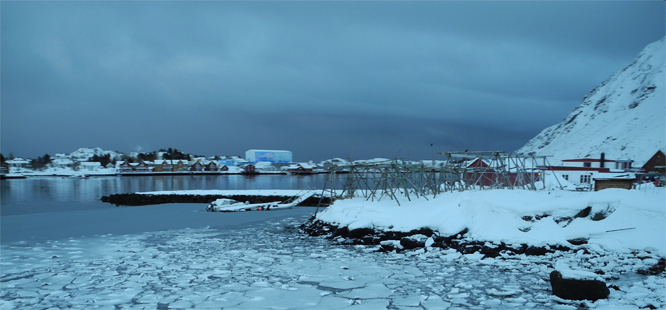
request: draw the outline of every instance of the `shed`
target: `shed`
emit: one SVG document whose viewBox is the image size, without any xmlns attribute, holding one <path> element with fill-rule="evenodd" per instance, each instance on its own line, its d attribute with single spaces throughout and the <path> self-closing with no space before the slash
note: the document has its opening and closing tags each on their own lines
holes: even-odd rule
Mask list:
<svg viewBox="0 0 666 310">
<path fill-rule="evenodd" d="M 246 174 L 255 174 L 256 172 L 256 167 L 254 165 L 250 164 L 248 165 L 246 165 L 243 169 L 243 173 Z"/>
<path fill-rule="evenodd" d="M 666 155 L 660 149 L 642 166 L 642 170 L 647 173 L 650 172 L 656 172 L 664 174 L 665 170 L 666 162 Z"/>
<path fill-rule="evenodd" d="M 635 179 L 631 178 L 594 178 L 594 191 L 598 191 L 609 188 L 632 189 Z"/>
</svg>

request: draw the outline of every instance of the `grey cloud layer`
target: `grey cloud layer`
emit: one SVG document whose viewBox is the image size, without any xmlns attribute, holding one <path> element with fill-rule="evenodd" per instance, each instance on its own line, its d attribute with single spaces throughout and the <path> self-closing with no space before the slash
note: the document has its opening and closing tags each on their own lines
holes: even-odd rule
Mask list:
<svg viewBox="0 0 666 310">
<path fill-rule="evenodd" d="M 82 145 L 129 151 L 147 143 L 156 148 L 172 146 L 205 154 L 242 153 L 246 148 L 267 147 L 293 148 L 297 160 L 347 156 L 353 147 L 360 156 L 392 156 L 399 149 L 411 149 L 414 157 L 431 153 L 430 142 L 447 149 L 460 147 L 516 149 L 541 129 L 562 119 L 587 92 L 629 62 L 643 46 L 664 36 L 664 3 L 450 2 L 193 2 L 3 2 L 2 12 L 2 152 L 35 156 L 48 152 L 69 152 Z"/>
</svg>

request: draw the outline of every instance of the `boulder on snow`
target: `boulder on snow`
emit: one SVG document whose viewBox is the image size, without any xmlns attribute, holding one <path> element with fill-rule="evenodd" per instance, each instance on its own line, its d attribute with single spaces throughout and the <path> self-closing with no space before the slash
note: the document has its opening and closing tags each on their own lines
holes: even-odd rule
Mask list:
<svg viewBox="0 0 666 310">
<path fill-rule="evenodd" d="M 593 301 L 607 298 L 610 292 L 606 284 L 599 280 L 583 279 L 567 278 L 563 278 L 561 273 L 558 271 L 553 271 L 550 275 L 550 280 L 553 294 L 563 299 L 574 300 L 589 300 Z"/>
</svg>

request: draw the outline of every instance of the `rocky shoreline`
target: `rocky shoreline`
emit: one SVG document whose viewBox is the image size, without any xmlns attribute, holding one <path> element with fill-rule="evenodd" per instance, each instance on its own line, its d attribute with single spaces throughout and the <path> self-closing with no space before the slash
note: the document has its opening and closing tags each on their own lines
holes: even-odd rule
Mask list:
<svg viewBox="0 0 666 310">
<path fill-rule="evenodd" d="M 340 227 L 312 219 L 301 226 L 301 230 L 311 236 L 323 236 L 341 244 L 362 245 L 380 245 L 379 251 L 386 252 L 394 251 L 398 253 L 405 251 L 433 247 L 431 248 L 454 249 L 462 254 L 470 254 L 478 252 L 486 257 L 494 258 L 503 254 L 512 255 L 524 254 L 530 256 L 540 256 L 558 251 L 571 251 L 570 247 L 559 245 L 550 245 L 539 247 L 522 244 L 507 244 L 503 242 L 483 242 L 466 239 L 467 228 L 451 236 L 442 236 L 428 227 L 407 232 L 387 231 L 381 231 L 368 228 L 349 229 L 345 226 Z"/>
<path fill-rule="evenodd" d="M 340 227 L 318 220 L 313 217 L 299 227 L 301 232 L 314 237 L 325 237 L 336 244 L 345 245 L 355 245 L 378 246 L 376 252 L 393 253 L 408 253 L 415 251 L 427 252 L 431 249 L 438 248 L 442 250 L 452 249 L 461 254 L 478 254 L 483 255 L 480 259 L 510 259 L 521 255 L 554 257 L 566 253 L 595 260 L 599 253 L 590 253 L 587 248 L 581 245 L 587 243 L 579 240 L 570 240 L 572 247 L 561 245 L 532 246 L 525 244 L 507 244 L 503 242 L 469 240 L 466 236 L 469 230 L 465 229 L 457 233 L 449 236 L 443 236 L 428 228 L 417 229 L 408 232 L 384 231 L 367 228 L 350 229 L 345 226 Z M 563 299 L 574 300 L 595 300 L 608 298 L 609 288 L 619 292 L 619 287 L 615 285 L 608 286 L 605 282 L 596 280 L 562 279 L 561 274 L 553 270 L 550 276 L 553 294 Z M 666 267 L 666 259 L 662 257 L 658 258 L 648 253 L 633 253 L 631 261 L 652 261 L 644 268 L 633 269 L 638 274 L 646 276 L 653 276 L 664 274 Z M 611 273 L 607 274 L 607 263 L 598 263 L 598 266 L 589 265 L 593 273 L 608 279 L 618 279 L 619 274 Z M 646 309 L 656 309 L 655 305 L 649 304 Z"/>
<path fill-rule="evenodd" d="M 300 226 L 301 231 L 311 236 L 324 237 L 338 244 L 379 246 L 378 252 L 394 252 L 399 253 L 413 250 L 433 248 L 452 249 L 462 254 L 469 254 L 478 253 L 483 255 L 482 259 L 506 256 L 524 255 L 529 256 L 543 256 L 550 253 L 581 251 L 585 254 L 590 254 L 586 247 L 577 247 L 586 243 L 586 240 L 575 239 L 567 241 L 573 246 L 556 245 L 534 246 L 526 244 L 508 244 L 503 242 L 471 240 L 465 237 L 469 230 L 465 229 L 457 233 L 449 236 L 443 236 L 429 228 L 423 228 L 406 232 L 376 230 L 371 228 L 360 228 L 350 230 L 347 226 L 340 227 L 317 220 L 313 217 Z M 644 275 L 655 275 L 663 273 L 666 269 L 666 260 L 662 257 L 650 268 L 636 271 Z M 653 257 L 638 257 L 638 259 L 648 259 Z"/>
</svg>

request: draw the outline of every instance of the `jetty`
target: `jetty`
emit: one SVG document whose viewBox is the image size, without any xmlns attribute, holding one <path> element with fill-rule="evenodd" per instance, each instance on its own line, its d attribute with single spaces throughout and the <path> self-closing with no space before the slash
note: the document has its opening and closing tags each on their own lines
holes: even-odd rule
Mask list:
<svg viewBox="0 0 666 310">
<path fill-rule="evenodd" d="M 166 191 L 127 193 L 114 194 L 101 197 L 101 201 L 114 204 L 117 206 L 136 206 L 175 203 L 195 203 L 210 204 L 219 199 L 232 199 L 236 201 L 247 202 L 253 204 L 267 203 L 279 201 L 284 202 L 298 201 L 297 206 L 310 206 L 327 205 L 331 204 L 331 197 L 323 197 L 322 194 L 311 190 L 183 190 L 181 191 Z"/>
</svg>

